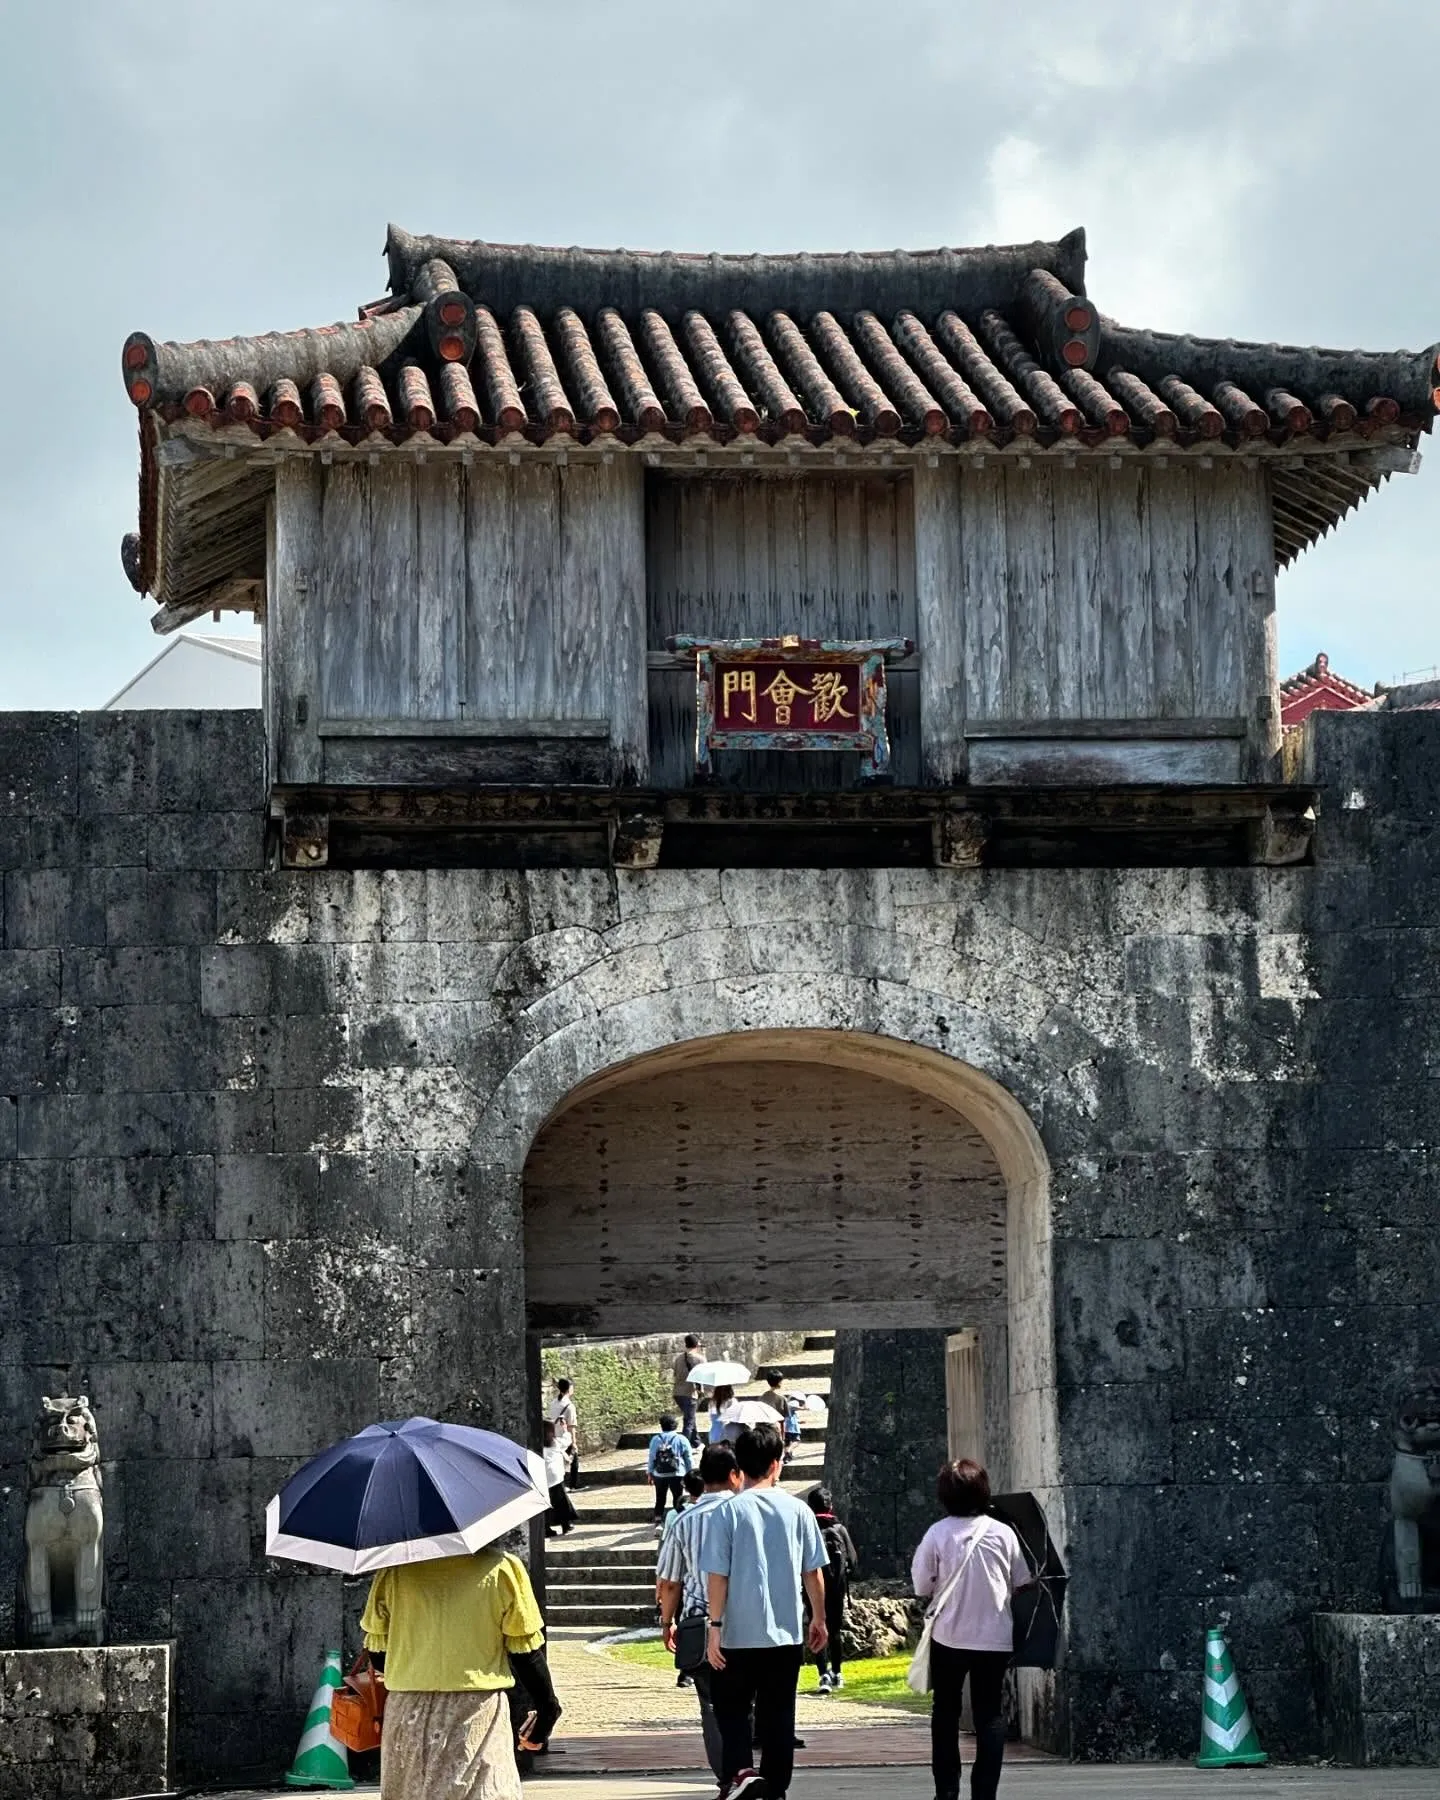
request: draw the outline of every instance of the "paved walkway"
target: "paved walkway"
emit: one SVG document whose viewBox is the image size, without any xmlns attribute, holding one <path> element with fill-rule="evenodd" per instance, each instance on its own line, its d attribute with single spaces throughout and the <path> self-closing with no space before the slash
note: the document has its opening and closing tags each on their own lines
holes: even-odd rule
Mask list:
<svg viewBox="0 0 1440 1800">
<path fill-rule="evenodd" d="M 1206 1775 L 1187 1765 L 1050 1765 L 1008 1767 L 1000 1788 L 1002 1800 L 1199 1800 L 1220 1790 L 1230 1800 L 1434 1800 L 1438 1784 L 1435 1769 L 1380 1771 L 1314 1768 L 1238 1769 Z M 632 1775 L 572 1778 L 558 1774 L 526 1779 L 526 1792 L 552 1800 L 714 1800 L 714 1785 L 708 1776 L 648 1777 Z M 851 1769 L 797 1771 L 790 1800 L 928 1800 L 934 1792 L 928 1771 Z M 265 1796 L 250 1792 L 212 1795 L 210 1800 L 293 1800 L 295 1789 L 275 1789 Z M 358 1796 L 374 1796 L 379 1789 L 369 1786 L 354 1790 Z"/>
</svg>

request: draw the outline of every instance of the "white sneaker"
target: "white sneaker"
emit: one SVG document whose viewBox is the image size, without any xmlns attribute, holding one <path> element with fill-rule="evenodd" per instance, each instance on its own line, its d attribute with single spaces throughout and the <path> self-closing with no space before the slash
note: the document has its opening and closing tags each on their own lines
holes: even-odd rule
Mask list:
<svg viewBox="0 0 1440 1800">
<path fill-rule="evenodd" d="M 837 1671 L 832 1674 L 830 1679 L 832 1692 L 843 1689 L 844 1685 L 844 1681 L 843 1674 Z"/>
<path fill-rule="evenodd" d="M 820 1675 L 818 1683 L 818 1693 L 823 1696 L 829 1696 L 833 1690 L 833 1679 L 828 1671 Z"/>
</svg>

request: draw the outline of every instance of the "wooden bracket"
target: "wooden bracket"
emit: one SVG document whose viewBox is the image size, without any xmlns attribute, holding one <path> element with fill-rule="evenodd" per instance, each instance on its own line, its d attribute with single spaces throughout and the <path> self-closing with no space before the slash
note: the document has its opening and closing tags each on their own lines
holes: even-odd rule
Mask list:
<svg viewBox="0 0 1440 1800">
<path fill-rule="evenodd" d="M 618 869 L 653 869 L 659 865 L 663 831 L 663 819 L 657 815 L 633 814 L 613 818 L 609 823 L 610 854 L 613 866 Z"/>
<path fill-rule="evenodd" d="M 935 866 L 972 869 L 981 867 L 989 829 L 986 819 L 976 812 L 954 811 L 942 814 L 932 822 Z"/>
<path fill-rule="evenodd" d="M 1278 812 L 1269 806 L 1252 827 L 1251 858 L 1255 864 L 1272 867 L 1291 866 L 1305 862 L 1309 855 L 1315 830 L 1316 814 L 1313 806 L 1307 806 L 1302 813 Z"/>
<path fill-rule="evenodd" d="M 287 813 L 282 818 L 281 866 L 285 868 L 322 868 L 328 864 L 330 819 L 329 813 Z"/>
</svg>

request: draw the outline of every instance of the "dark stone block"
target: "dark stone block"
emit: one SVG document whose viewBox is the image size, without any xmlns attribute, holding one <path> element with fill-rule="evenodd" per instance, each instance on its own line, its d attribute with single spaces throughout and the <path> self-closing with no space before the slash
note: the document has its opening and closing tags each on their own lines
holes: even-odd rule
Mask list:
<svg viewBox="0 0 1440 1800">
<path fill-rule="evenodd" d="M 210 1019 L 187 1006 L 134 1006 L 108 1008 L 104 1015 L 104 1065 L 107 1088 L 116 1092 L 165 1092 L 218 1089 L 243 1079 L 249 1086 L 255 1082 L 254 1023 L 245 1019 Z"/>
<path fill-rule="evenodd" d="M 0 1010 L 0 1087 L 15 1095 L 62 1091 L 94 1092 L 102 1086 L 102 1062 L 100 1054 L 100 1012 L 92 1010 L 54 1007 Z"/>
<path fill-rule="evenodd" d="M 263 1321 L 264 1253 L 259 1245 L 224 1243 L 113 1243 L 76 1244 L 57 1251 L 59 1283 L 71 1339 L 82 1359 L 188 1362 L 207 1359 L 258 1357 L 265 1349 Z M 149 1297 L 151 1305 L 138 1309 L 134 1303 L 140 1294 Z"/>
<path fill-rule="evenodd" d="M 1432 999 L 1440 995 L 1440 930 L 1433 928 L 1416 928 L 1395 931 L 1389 934 L 1390 945 L 1389 956 L 1394 994 L 1400 999 Z"/>
<path fill-rule="evenodd" d="M 1156 1497 L 1156 1528 L 1167 1552 L 1157 1571 L 1160 1594 L 1194 1597 L 1230 1597 L 1246 1593 L 1262 1580 L 1293 1591 L 1315 1593 L 1320 1564 L 1317 1512 L 1321 1501 L 1317 1488 L 1300 1485 L 1289 1487 L 1272 1483 L 1260 1488 L 1177 1485 L 1159 1490 Z"/>
<path fill-rule="evenodd" d="M 396 1347 L 388 1343 L 374 1346 L 373 1354 L 328 1361 L 312 1359 L 223 1362 L 215 1365 L 215 1443 L 217 1454 L 229 1457 L 309 1457 L 380 1418 L 376 1354 L 392 1354 Z"/>
<path fill-rule="evenodd" d="M 1186 1374 L 1174 1389 L 1175 1418 L 1225 1421 L 1250 1417 L 1280 1418 L 1319 1408 L 1342 1415 L 1383 1405 L 1416 1368 L 1417 1328 L 1412 1308 L 1318 1306 L 1280 1310 L 1227 1310 L 1189 1315 L 1186 1326 L 1187 1345 Z"/>
<path fill-rule="evenodd" d="M 176 1582 L 174 1609 L 177 1632 L 189 1653 L 177 1660 L 177 1696 L 185 1715 L 214 1710 L 251 1711 L 273 1709 L 296 1718 L 296 1731 L 279 1759 L 273 1743 L 263 1761 L 288 1760 L 298 1739 L 298 1724 L 324 1663 L 325 1651 L 340 1644 L 341 1602 L 340 1583 L 333 1575 L 315 1574 L 307 1578 L 276 1581 L 255 1574 L 227 1579 L 189 1579 Z M 218 1618 L 227 1622 L 223 1633 L 213 1629 Z"/>
<path fill-rule="evenodd" d="M 66 1004 L 112 1006 L 135 1005 L 195 1004 L 199 994 L 198 952 L 190 947 L 129 946 L 110 949 L 69 948 L 63 952 L 62 997 Z"/>
<path fill-rule="evenodd" d="M 216 1371 L 247 1365 L 168 1362 L 96 1361 L 75 1372 L 94 1403 L 105 1457 L 120 1460 L 210 1456 L 213 1451 Z"/>
<path fill-rule="evenodd" d="M 1057 1361 L 1061 1385 L 1081 1387 L 1116 1382 L 1147 1382 L 1183 1366 L 1184 1354 L 1173 1250 L 1163 1242 L 1107 1239 L 1088 1243 L 1056 1243 L 1054 1250 L 1056 1291 L 1064 1297 L 1056 1313 Z"/>
<path fill-rule="evenodd" d="M 352 1148 L 360 1125 L 360 1095 L 357 1088 L 274 1089 L 274 1149 L 281 1152 L 308 1151 L 342 1152 Z"/>
<path fill-rule="evenodd" d="M 58 1005 L 61 997 L 60 986 L 61 954 L 58 949 L 41 950 L 0 950 L 0 1008 L 38 1008 Z"/>
<path fill-rule="evenodd" d="M 202 1459 L 178 1458 L 136 1462 L 126 1469 L 127 1579 L 179 1581 L 191 1577 L 244 1576 L 251 1569 L 251 1511 L 263 1511 L 268 1496 L 254 1492 L 251 1459 Z"/>
<path fill-rule="evenodd" d="M 1169 1387 L 1161 1382 L 1149 1385 L 1127 1382 L 1115 1385 L 1061 1390 L 1058 1395 L 1062 1476 L 1066 1483 L 1158 1484 L 1170 1481 L 1173 1475 Z"/>
<path fill-rule="evenodd" d="M 106 943 L 106 893 L 109 876 L 106 871 L 17 869 L 5 875 L 5 944 L 9 949 L 100 945 Z"/>
<path fill-rule="evenodd" d="M 29 821 L 26 862 L 31 868 L 117 868 L 145 866 L 147 859 L 147 820 L 144 816 L 122 815 L 100 816 L 66 816 L 60 817 L 37 817 Z"/>
<path fill-rule="evenodd" d="M 1396 990 L 1395 946 L 1400 935 L 1389 930 L 1318 933 L 1310 939 L 1312 977 L 1318 991 L 1327 1001 L 1356 999 L 1383 1000 Z M 1315 1016 L 1332 1019 L 1332 1009 L 1327 1008 Z"/>
<path fill-rule="evenodd" d="M 1349 1303 L 1356 1294 L 1356 1236 L 1350 1229 L 1321 1228 L 1302 1231 L 1270 1232 L 1255 1235 L 1250 1250 L 1261 1296 L 1259 1300 L 1240 1299 L 1239 1305 L 1267 1305 L 1279 1308 Z M 1216 1304 L 1235 1304 L 1222 1298 Z"/>
<path fill-rule="evenodd" d="M 256 1014 L 299 1015 L 326 1014 L 333 1009 L 333 949 L 330 945 L 287 944 L 241 945 L 216 945 L 201 952 L 201 990 L 203 1011 L 214 1016 Z"/>
<path fill-rule="evenodd" d="M 259 806 L 250 812 L 162 813 L 150 817 L 148 833 L 148 866 L 157 870 L 258 870 L 263 866 L 265 847 L 265 816 Z"/>
<path fill-rule="evenodd" d="M 251 1021 L 229 1020 L 227 1025 L 253 1025 L 255 1077 L 260 1084 L 277 1089 L 307 1088 L 335 1081 L 350 1064 L 350 1022 L 343 1014 L 309 1014 L 276 1018 L 262 1018 Z"/>
<path fill-rule="evenodd" d="M 110 944 L 154 946 L 206 944 L 213 942 L 216 928 L 215 874 L 184 870 L 160 871 L 122 869 L 109 872 L 106 908 L 106 939 Z"/>
<path fill-rule="evenodd" d="M 8 1096 L 0 1096 L 0 1159 L 14 1158 L 18 1153 L 18 1111 L 15 1100 Z"/>
<path fill-rule="evenodd" d="M 319 1158 L 313 1154 L 259 1154 L 223 1155 L 216 1160 L 216 1236 L 221 1239 L 254 1240 L 308 1238 L 323 1235 L 327 1224 L 319 1205 Z"/>
<path fill-rule="evenodd" d="M 242 1683 L 233 1683 L 228 1693 L 239 1709 L 235 1712 L 192 1711 L 184 1702 L 178 1709 L 176 1740 L 176 1766 L 184 1779 L 198 1779 L 222 1773 L 270 1776 L 275 1784 L 281 1783 L 301 1734 L 305 1716 L 305 1703 L 263 1709 L 246 1703 Z"/>
<path fill-rule="evenodd" d="M 215 1164 L 212 1156 L 150 1156 L 127 1159 L 80 1159 L 71 1164 L 73 1235 L 77 1241 L 207 1240 L 215 1235 Z"/>
<path fill-rule="evenodd" d="M 79 809 L 80 813 L 245 812 L 261 810 L 264 799 L 264 738 L 260 713 L 213 708 L 205 711 L 114 712 L 82 715 L 79 733 Z"/>
<path fill-rule="evenodd" d="M 20 712 L 0 714 L 0 814 L 13 816 L 74 813 L 76 806 L 77 782 L 77 715 L 69 713 Z"/>
<path fill-rule="evenodd" d="M 70 1172 L 67 1164 L 25 1162 L 8 1158 L 0 1160 L 0 1245 L 57 1244 L 66 1242 L 70 1235 L 71 1207 Z"/>
<path fill-rule="evenodd" d="M 1066 1683 L 1071 1739 L 1077 1759 L 1089 1762 L 1132 1762 L 1193 1756 L 1197 1748 L 1203 1663 L 1199 1658 L 1194 1668 L 1165 1672 L 1125 1671 L 1117 1673 L 1082 1671 L 1067 1672 Z"/>
<path fill-rule="evenodd" d="M 1176 1425 L 1174 1432 L 1174 1479 L 1179 1483 L 1262 1489 L 1273 1483 L 1338 1483 L 1342 1478 L 1342 1427 L 1336 1415 L 1309 1413 L 1281 1418 L 1192 1419 Z"/>
</svg>

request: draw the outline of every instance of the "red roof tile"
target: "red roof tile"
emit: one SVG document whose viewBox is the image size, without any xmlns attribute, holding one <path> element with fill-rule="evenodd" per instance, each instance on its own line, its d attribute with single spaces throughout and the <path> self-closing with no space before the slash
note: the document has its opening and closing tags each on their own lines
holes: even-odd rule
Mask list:
<svg viewBox="0 0 1440 1800">
<path fill-rule="evenodd" d="M 1321 652 L 1307 668 L 1283 680 L 1280 685 L 1282 727 L 1298 726 L 1311 712 L 1321 710 L 1353 710 L 1374 704 L 1375 695 L 1330 671 L 1328 656 Z"/>
<path fill-rule="evenodd" d="M 722 443 L 738 437 L 921 441 L 1028 438 L 1099 453 L 1116 440 L 1296 444 L 1396 426 L 1411 433 L 1429 426 L 1436 408 L 1437 352 L 1369 354 L 1173 337 L 1117 326 L 1084 297 L 1084 233 L 1047 243 L 988 249 L 781 257 L 690 256 L 538 248 L 413 237 L 392 227 L 388 242 L 392 296 L 362 308 L 355 323 L 247 338 L 179 345 L 132 333 L 121 354 L 126 391 L 143 414 L 315 438 L 471 434 L 493 441 L 518 431 L 533 440 L 707 436 Z M 1277 552 L 1282 562 L 1325 530 L 1378 483 L 1330 458 L 1328 485 L 1277 476 L 1274 487 Z"/>
</svg>

